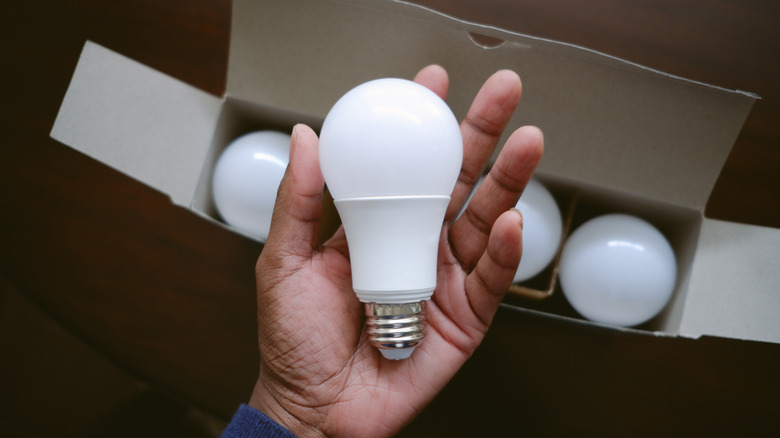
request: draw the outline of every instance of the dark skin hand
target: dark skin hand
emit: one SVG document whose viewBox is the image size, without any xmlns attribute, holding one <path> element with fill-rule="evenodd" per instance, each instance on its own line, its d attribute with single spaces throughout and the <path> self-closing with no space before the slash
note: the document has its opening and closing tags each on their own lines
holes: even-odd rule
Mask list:
<svg viewBox="0 0 780 438">
<path fill-rule="evenodd" d="M 480 344 L 516 271 L 522 252 L 522 217 L 513 208 L 543 154 L 543 135 L 538 128 L 527 126 L 514 130 L 462 216 L 455 218 L 481 175 L 521 96 L 521 81 L 513 71 L 498 71 L 485 82 L 460 127 L 465 147 L 462 169 L 443 223 L 439 247 L 437 287 L 426 308 L 427 319 L 426 337 L 408 360 L 388 361 L 369 342 L 363 326 L 363 308 L 352 289 L 349 255 L 343 227 L 322 245 L 317 245 L 324 184 L 318 161 L 318 137 L 309 127 L 300 124 L 293 129 L 289 166 L 280 187 L 269 237 L 256 265 L 260 361 L 259 379 L 248 403 L 299 436 L 391 436 L 412 420 L 440 392 Z M 445 98 L 450 81 L 443 68 L 431 65 L 420 71 L 414 79 Z"/>
</svg>

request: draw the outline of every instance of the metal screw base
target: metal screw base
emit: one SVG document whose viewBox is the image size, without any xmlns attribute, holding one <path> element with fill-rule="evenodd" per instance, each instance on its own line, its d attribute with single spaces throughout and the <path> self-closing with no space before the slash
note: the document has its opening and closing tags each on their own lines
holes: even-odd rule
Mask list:
<svg viewBox="0 0 780 438">
<path fill-rule="evenodd" d="M 413 348 L 419 344 L 424 337 L 425 317 L 423 310 L 423 302 L 415 302 L 411 303 L 394 304 L 372 303 L 365 303 L 366 318 L 370 342 L 376 347 L 382 349 L 404 349 Z"/>
</svg>

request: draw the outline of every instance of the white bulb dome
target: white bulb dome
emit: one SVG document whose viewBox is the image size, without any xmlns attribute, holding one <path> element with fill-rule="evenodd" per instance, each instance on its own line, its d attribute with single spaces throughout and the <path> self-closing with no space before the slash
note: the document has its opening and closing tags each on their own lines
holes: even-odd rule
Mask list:
<svg viewBox="0 0 780 438">
<path fill-rule="evenodd" d="M 259 131 L 246 134 L 232 141 L 219 157 L 215 167 L 212 179 L 212 193 L 217 210 L 225 222 L 238 230 L 263 241 L 267 240 L 278 188 L 289 161 L 289 153 L 290 135 L 274 131 Z"/>
<path fill-rule="evenodd" d="M 633 326 L 646 322 L 660 312 L 669 300 L 675 287 L 677 268 L 673 249 L 664 236 L 649 223 L 636 217 L 622 214 L 611 214 L 592 219 L 579 227 L 566 241 L 560 260 L 559 276 L 563 292 L 569 302 L 581 315 L 590 320 L 602 323 L 623 326 Z"/>
<path fill-rule="evenodd" d="M 462 141 L 458 122 L 445 102 L 426 87 L 407 80 L 388 78 L 367 82 L 349 91 L 336 103 L 327 116 L 320 133 L 320 164 L 329 189 L 335 199 L 388 196 L 405 196 L 450 195 L 462 163 Z"/>
</svg>

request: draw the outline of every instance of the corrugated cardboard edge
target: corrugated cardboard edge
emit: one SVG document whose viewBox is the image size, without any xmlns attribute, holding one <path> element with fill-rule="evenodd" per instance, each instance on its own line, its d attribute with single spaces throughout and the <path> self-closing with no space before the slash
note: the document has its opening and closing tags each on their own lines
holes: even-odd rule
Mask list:
<svg viewBox="0 0 780 438">
<path fill-rule="evenodd" d="M 680 330 L 681 335 L 691 337 L 706 335 L 780 343 L 780 262 L 777 257 L 780 246 L 780 230 L 766 227 L 747 225 L 709 219 L 705 219 L 701 228 L 697 252 L 692 269 L 690 282 Z"/>
<path fill-rule="evenodd" d="M 219 112 L 222 100 L 92 42 L 86 42 L 75 72 L 51 132 L 51 137 L 81 152 L 133 177 L 166 194 L 178 205 L 188 205 L 196 186 Z"/>
</svg>

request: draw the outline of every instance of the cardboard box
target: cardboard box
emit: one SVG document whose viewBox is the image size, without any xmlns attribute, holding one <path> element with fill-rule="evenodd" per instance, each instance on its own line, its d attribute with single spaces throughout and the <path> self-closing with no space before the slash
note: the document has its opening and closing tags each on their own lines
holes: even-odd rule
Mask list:
<svg viewBox="0 0 780 438">
<path fill-rule="evenodd" d="M 775 265 L 780 252 L 780 230 L 707 219 L 703 215 L 705 203 L 756 96 L 677 78 L 586 49 L 456 20 L 423 8 L 392 0 L 297 0 L 275 1 L 235 0 L 233 7 L 233 21 L 226 95 L 214 97 L 88 41 L 52 131 L 52 137 L 169 195 L 173 202 L 222 226 L 210 198 L 209 183 L 214 161 L 230 139 L 259 128 L 289 129 L 299 121 L 317 128 L 333 103 L 353 86 L 377 77 L 411 77 L 423 66 L 437 62 L 449 71 L 452 84 L 448 102 L 457 116 L 462 118 L 482 82 L 497 69 L 510 68 L 522 75 L 524 98 L 510 126 L 536 124 L 545 132 L 546 150 L 538 174 L 561 200 L 578 192 L 576 205 L 572 210 L 572 227 L 601 211 L 635 213 L 657 226 L 671 241 L 678 259 L 679 279 L 672 301 L 658 318 L 634 331 L 659 335 L 697 337 L 703 334 L 780 343 L 780 272 Z M 518 303 L 509 297 L 507 305 L 588 325 L 594 324 L 549 307 Z M 498 42 L 484 47 L 480 34 Z"/>
</svg>

